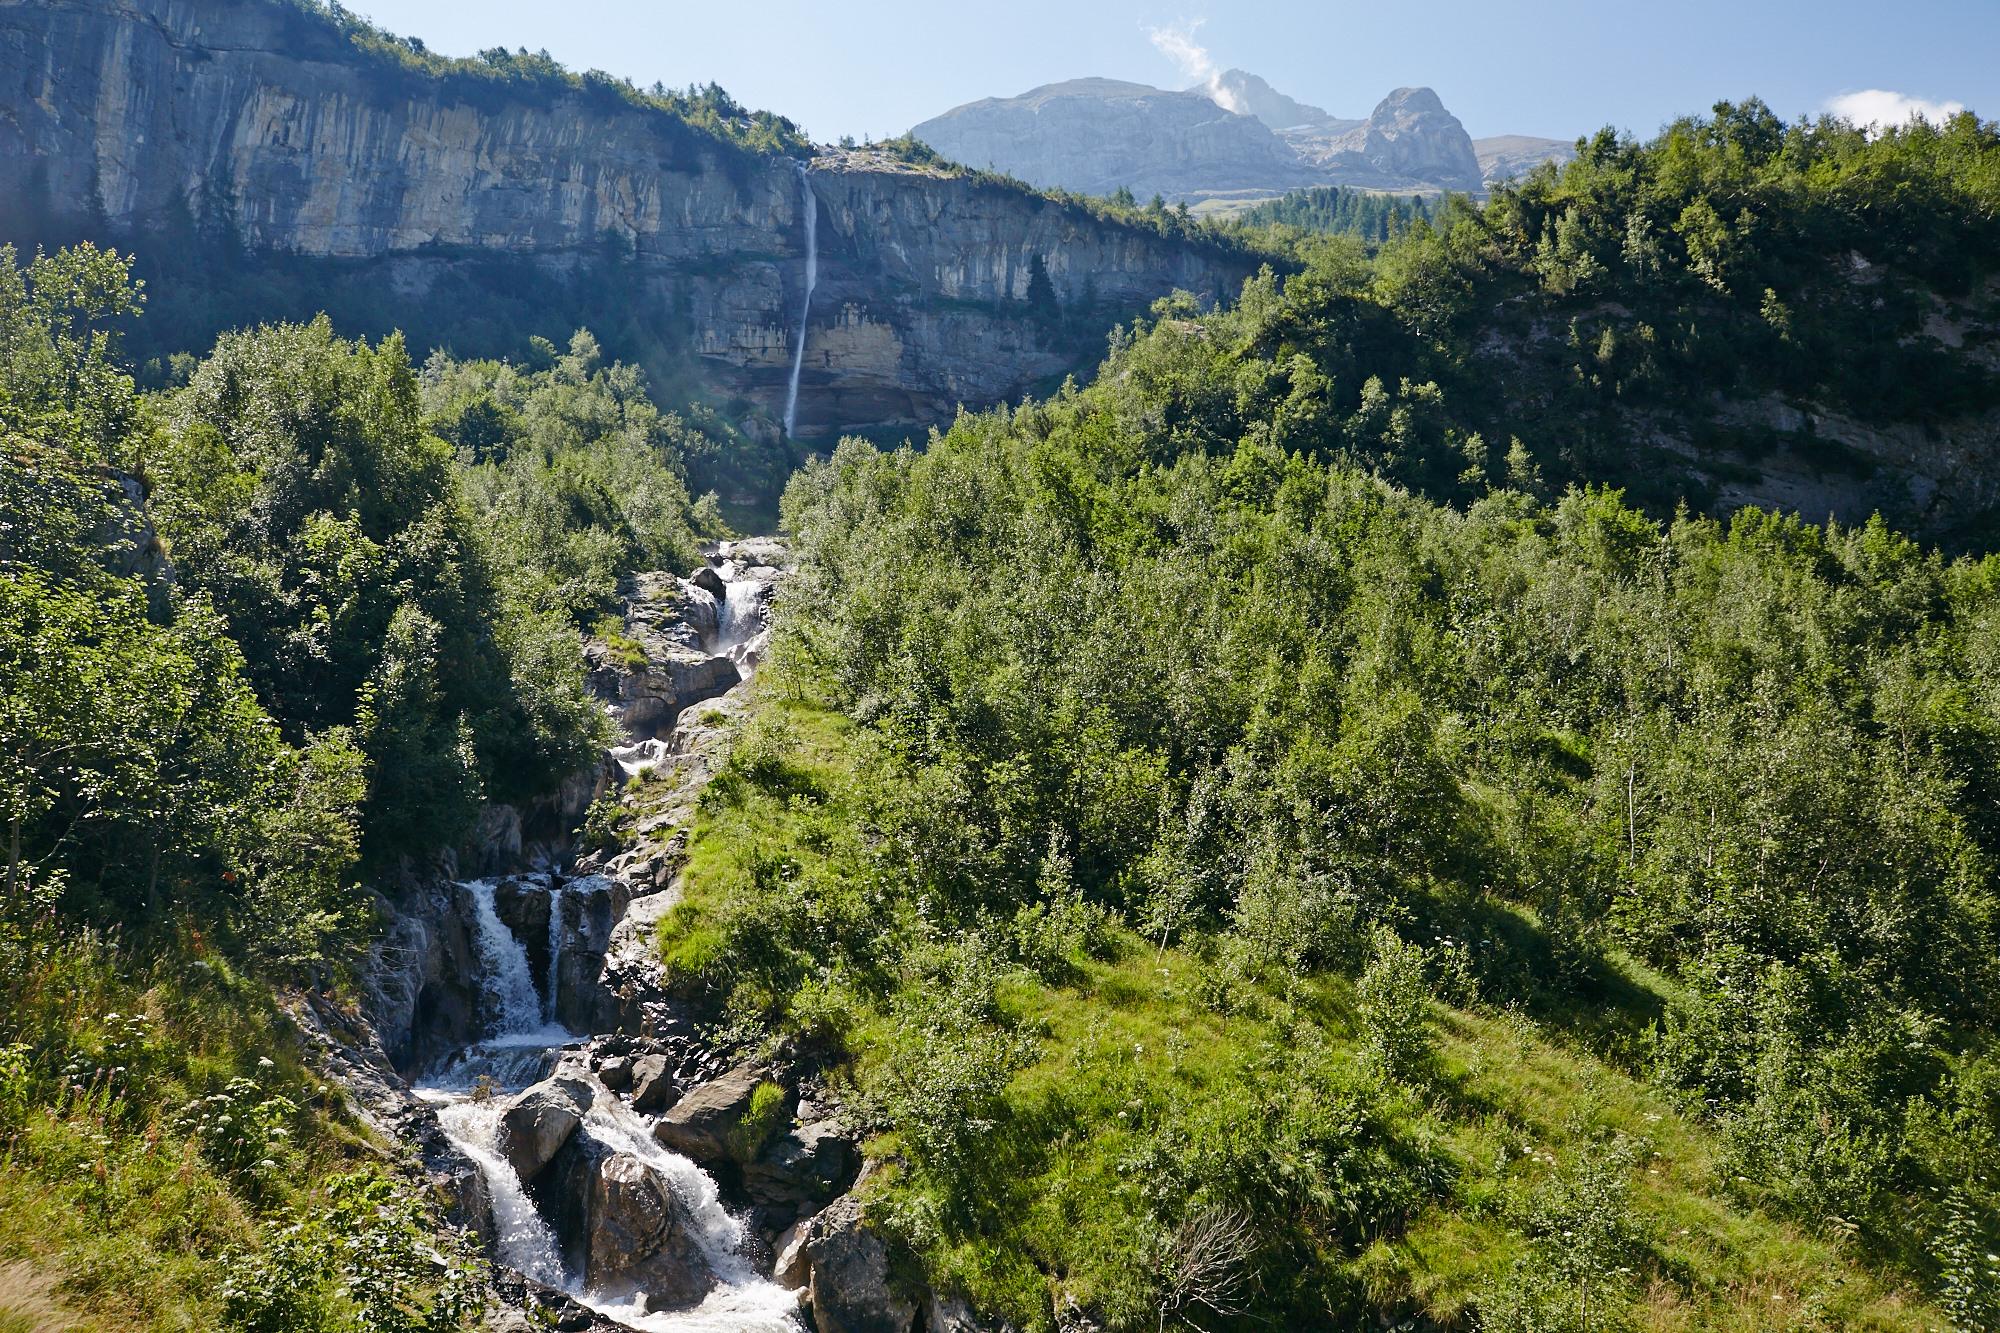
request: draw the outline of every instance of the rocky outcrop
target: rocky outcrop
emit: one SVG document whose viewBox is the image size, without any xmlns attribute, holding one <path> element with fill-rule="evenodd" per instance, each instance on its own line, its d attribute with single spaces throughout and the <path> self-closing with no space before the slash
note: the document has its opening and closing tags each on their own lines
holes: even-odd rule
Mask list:
<svg viewBox="0 0 2000 1333">
<path fill-rule="evenodd" d="M 609 706 L 628 742 L 637 743 L 662 737 L 686 708 L 725 693 L 742 678 L 737 665 L 727 654 L 711 651 L 719 630 L 719 597 L 705 583 L 661 573 L 639 574 L 623 591 L 626 610 L 623 634 L 617 641 L 594 637 L 585 647 L 590 687 Z M 718 588 L 722 582 L 712 569 L 703 571 Z"/>
<path fill-rule="evenodd" d="M 478 982 L 479 968 L 468 922 L 472 919 L 463 888 L 443 880 L 404 894 L 399 901 L 377 900 L 383 927 L 362 971 L 364 1003 L 387 1054 L 399 1070 L 423 1069 L 484 1035 Z"/>
<path fill-rule="evenodd" d="M 731 1155 L 733 1136 L 748 1115 L 757 1088 L 766 1081 L 766 1071 L 754 1065 L 741 1065 L 689 1092 L 654 1126 L 655 1137 L 666 1147 L 704 1164 L 727 1160 Z"/>
<path fill-rule="evenodd" d="M 492 1201 L 480 1169 L 445 1135 L 433 1106 L 414 1095 L 391 1062 L 376 1031 L 364 1015 L 321 994 L 306 992 L 285 996 L 285 1007 L 308 1051 L 329 1082 L 328 1095 L 342 1095 L 350 1111 L 386 1143 L 403 1143 L 411 1150 L 397 1165 L 428 1188 L 444 1205 L 449 1220 L 490 1244 L 495 1233 Z"/>
<path fill-rule="evenodd" d="M 819 1333 L 911 1333 L 918 1316 L 918 1304 L 892 1286 L 887 1242 L 865 1224 L 860 1200 L 850 1194 L 832 1203 L 802 1224 L 779 1261 L 780 1280 L 803 1288 Z"/>
<path fill-rule="evenodd" d="M 853 1182 L 862 1164 L 851 1131 L 830 1120 L 817 1120 L 793 1128 L 777 1136 L 743 1170 L 745 1190 L 754 1202 L 773 1207 L 815 1205 L 829 1200 Z"/>
<path fill-rule="evenodd" d="M 1111 222 L 997 182 L 911 167 L 878 153 L 822 153 L 803 188 L 793 162 L 745 152 L 609 85 L 500 77 L 474 68 L 438 74 L 356 45 L 330 16 L 281 0 L 8 0 L 0 5 L 0 227 L 16 231 L 51 216 L 66 228 L 130 238 L 144 258 L 149 237 L 201 225 L 353 283 L 371 284 L 448 335 L 458 290 L 484 281 L 492 254 L 531 259 L 542 277 L 563 282 L 586 257 L 622 256 L 615 308 L 579 313 L 602 325 L 656 311 L 656 340 L 683 349 L 718 397 L 750 401 L 775 423 L 782 408 L 803 306 L 804 188 L 820 196 L 819 270 L 799 405 L 800 435 L 948 421 L 957 405 L 1006 400 L 1101 353 L 1101 331 L 1178 287 L 1210 297 L 1233 294 L 1253 268 L 1245 258 Z M 1060 337 L 1031 316 L 1026 284 L 1039 259 L 1075 327 Z"/>
</svg>

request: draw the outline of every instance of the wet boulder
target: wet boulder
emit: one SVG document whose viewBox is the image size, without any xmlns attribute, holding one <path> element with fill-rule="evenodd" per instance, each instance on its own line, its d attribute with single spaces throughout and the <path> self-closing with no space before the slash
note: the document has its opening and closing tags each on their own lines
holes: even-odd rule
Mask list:
<svg viewBox="0 0 2000 1333">
<path fill-rule="evenodd" d="M 716 1281 L 692 1234 L 692 1223 L 664 1176 L 636 1157 L 615 1152 L 600 1159 L 586 1205 L 583 1268 L 586 1284 L 599 1289 L 635 1288 L 645 1292 L 651 1310 L 673 1309 L 700 1302 Z"/>
<path fill-rule="evenodd" d="M 576 1133 L 594 1099 L 595 1090 L 588 1079 L 567 1068 L 518 1094 L 501 1114 L 498 1149 L 524 1183 L 535 1181 Z"/>
<path fill-rule="evenodd" d="M 691 584 L 706 591 L 719 602 L 727 597 L 727 585 L 716 569 L 711 566 L 705 566 L 696 572 L 689 580 Z"/>
<path fill-rule="evenodd" d="M 534 1201 L 562 1241 L 565 1265 L 592 1289 L 612 1293 L 644 1293 L 650 1310 L 677 1309 L 700 1302 L 717 1281 L 695 1238 L 694 1224 L 666 1178 L 640 1158 L 619 1150 L 587 1129 L 572 1135 L 530 1190 Z"/>
<path fill-rule="evenodd" d="M 503 879 L 495 886 L 494 897 L 495 912 L 527 954 L 532 975 L 540 985 L 549 974 L 551 890 L 548 878 L 540 874 Z"/>
<path fill-rule="evenodd" d="M 584 875 L 565 881 L 556 899 L 557 929 L 561 939 L 561 956 L 555 968 L 555 1016 L 574 1030 L 602 1031 L 615 1025 L 602 1010 L 601 977 L 613 930 L 630 905 L 630 888 L 622 882 L 602 875 Z"/>
</svg>

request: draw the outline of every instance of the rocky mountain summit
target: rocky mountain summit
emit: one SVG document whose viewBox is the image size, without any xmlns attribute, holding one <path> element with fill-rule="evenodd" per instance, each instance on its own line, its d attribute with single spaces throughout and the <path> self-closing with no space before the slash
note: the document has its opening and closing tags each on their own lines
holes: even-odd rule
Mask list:
<svg viewBox="0 0 2000 1333">
<path fill-rule="evenodd" d="M 1387 95 L 1362 124 L 1339 130 L 1343 122 L 1331 121 L 1289 127 L 1282 135 L 1300 157 L 1327 172 L 1340 185 L 1405 192 L 1437 188 L 1471 193 L 1483 189 L 1484 182 L 1471 137 L 1430 88 L 1400 88 Z"/>
<path fill-rule="evenodd" d="M 1431 88 L 1402 88 L 1389 93 L 1365 119 L 1344 118 L 1286 95 L 1255 74 L 1233 69 L 1195 90 L 1173 91 L 1106 79 L 1082 79 L 1040 87 L 1015 98 L 989 98 L 959 107 L 913 128 L 912 133 L 942 153 L 971 166 L 997 169 L 1041 185 L 1107 195 L 1125 187 L 1143 199 L 1153 194 L 1189 204 L 1251 200 L 1314 186 L 1337 185 L 1395 193 L 1476 192 L 1568 150 L 1559 142 L 1510 135 L 1491 142 L 1490 167 L 1466 129 Z"/>
</svg>

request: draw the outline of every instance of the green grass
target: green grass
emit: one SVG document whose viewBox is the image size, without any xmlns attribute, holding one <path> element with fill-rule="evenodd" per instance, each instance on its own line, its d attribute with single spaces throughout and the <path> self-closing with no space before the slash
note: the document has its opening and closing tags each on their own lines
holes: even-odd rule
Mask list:
<svg viewBox="0 0 2000 1333">
<path fill-rule="evenodd" d="M 623 620 L 616 616 L 606 616 L 599 619 L 593 627 L 593 635 L 604 642 L 627 672 L 638 672 L 646 666 L 647 660 L 643 645 L 626 634 Z"/>
<path fill-rule="evenodd" d="M 1399 1082 L 1373 1066 L 1352 979 L 1332 974 L 1296 979 L 1253 965 L 1217 940 L 1163 952 L 1112 923 L 1054 967 L 1000 969 L 991 1027 L 1025 1043 L 963 1162 L 942 1170 L 909 1083 L 952 1069 L 936 1040 L 914 1040 L 911 1016 L 951 982 L 966 941 L 931 938 L 884 850 L 880 814 L 897 778 L 869 732 L 767 676 L 737 757 L 706 796 L 690 842 L 685 898 L 662 924 L 659 945 L 676 984 L 731 1015 L 744 1033 L 775 1028 L 830 1064 L 851 1102 L 874 1116 L 874 1212 L 913 1248 L 928 1281 L 960 1289 L 1027 1328 L 1050 1328 L 1053 1310 L 1073 1302 L 1117 1328 L 1155 1326 L 1162 1218 L 1196 1197 L 1246 1196 L 1298 1222 L 1248 1304 L 1337 1328 L 1355 1319 L 1423 1319 L 1448 1330 L 1478 1327 L 1480 1300 L 1508 1284 L 1551 1189 L 1610 1153 L 1629 1154 L 1630 1268 L 1601 1299 L 1646 1330 L 1943 1329 L 1944 1317 L 1834 1231 L 1820 1233 L 1762 1208 L 1756 1183 L 1726 1176 L 1715 1135 L 1637 1073 L 1636 1032 L 1674 993 L 1668 981 L 1625 959 L 1607 959 L 1583 1013 L 1433 1007 L 1436 1051 L 1428 1067 Z M 1535 923 L 1506 903 L 1486 903 L 1498 929 L 1530 936 Z M 1260 1326 L 1195 1313 L 1205 1327 Z"/>
<path fill-rule="evenodd" d="M 236 972 L 192 930 L 168 944 L 133 949 L 88 933 L 38 933 L 34 939 L 0 938 L 9 973 L 0 982 L 0 1328 L 104 1330 L 204 1330 L 225 1328 L 222 1288 L 280 1226 L 317 1208 L 320 1181 L 335 1173 L 378 1169 L 380 1150 L 300 1057 L 299 1044 L 269 985 Z"/>
</svg>

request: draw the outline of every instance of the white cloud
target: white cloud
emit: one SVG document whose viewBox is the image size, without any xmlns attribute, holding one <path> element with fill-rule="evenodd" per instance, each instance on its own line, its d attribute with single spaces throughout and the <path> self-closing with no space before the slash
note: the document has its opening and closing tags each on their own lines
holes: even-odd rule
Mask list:
<svg viewBox="0 0 2000 1333">
<path fill-rule="evenodd" d="M 1148 35 L 1155 48 L 1177 65 L 1185 76 L 1204 86 L 1212 100 L 1224 109 L 1242 115 L 1247 111 L 1238 98 L 1221 84 L 1221 73 L 1207 49 L 1197 42 L 1196 34 L 1203 21 L 1197 20 L 1168 26 L 1148 29 Z"/>
<path fill-rule="evenodd" d="M 1870 89 L 1842 94 L 1829 100 L 1825 107 L 1827 111 L 1864 128 L 1890 128 L 1906 124 L 1920 116 L 1933 124 L 1938 124 L 1966 110 L 1965 104 L 1955 101 L 1934 101 L 1888 90 Z"/>
</svg>

